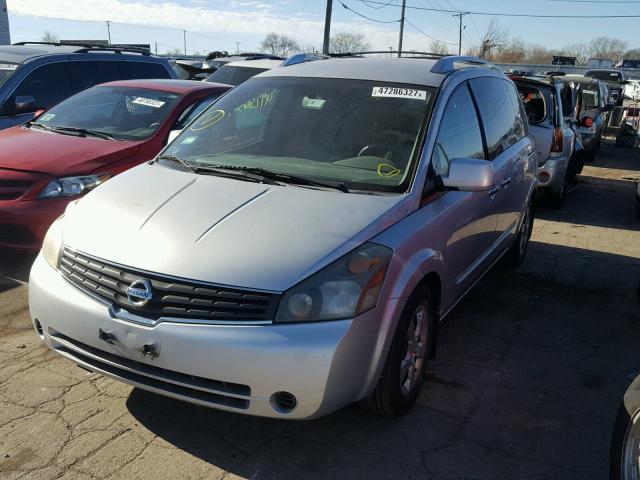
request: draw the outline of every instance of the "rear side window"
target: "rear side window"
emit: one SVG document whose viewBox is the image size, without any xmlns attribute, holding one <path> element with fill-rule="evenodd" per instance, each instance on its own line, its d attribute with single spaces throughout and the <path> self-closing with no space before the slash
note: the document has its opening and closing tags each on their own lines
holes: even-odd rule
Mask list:
<svg viewBox="0 0 640 480">
<path fill-rule="evenodd" d="M 267 70 L 266 69 L 245 67 L 224 66 L 208 77 L 207 82 L 213 82 L 237 86 L 254 76 Z"/>
<path fill-rule="evenodd" d="M 518 123 L 512 102 L 506 89 L 506 83 L 502 79 L 489 77 L 470 80 L 472 90 L 477 101 L 486 136 L 487 146 L 490 161 L 494 159 L 519 140 L 517 135 Z"/>
<path fill-rule="evenodd" d="M 120 65 L 122 72 L 122 77 L 125 79 L 164 79 L 171 78 L 170 74 L 162 64 L 149 62 L 137 61 L 129 61 L 125 62 L 121 62 Z"/>
<path fill-rule="evenodd" d="M 43 108 L 47 109 L 72 95 L 70 84 L 65 65 L 65 63 L 52 63 L 38 67 L 24 78 L 7 102 L 3 109 L 3 113 L 12 114 L 16 96 L 33 96 L 36 101 L 36 108 Z"/>
<path fill-rule="evenodd" d="M 518 85 L 518 92 L 524 107 L 526 113 L 527 119 L 529 123 L 538 124 L 544 122 L 551 114 L 550 108 L 546 104 L 544 93 L 540 89 L 525 85 Z"/>
<path fill-rule="evenodd" d="M 68 63 L 69 72 L 72 90 L 77 93 L 93 86 L 110 81 L 120 80 L 121 76 L 118 67 L 117 62 L 111 61 L 73 61 Z"/>
<path fill-rule="evenodd" d="M 527 116 L 517 91 L 515 85 L 508 81 L 504 81 L 505 86 L 507 93 L 507 95 L 511 101 L 515 117 L 515 130 L 516 142 L 528 134 Z"/>
<path fill-rule="evenodd" d="M 444 176 L 448 174 L 451 160 L 455 158 L 484 158 L 482 137 L 475 107 L 466 83 L 457 87 L 447 102 L 439 129 L 432 156 L 432 165 L 436 174 Z"/>
</svg>

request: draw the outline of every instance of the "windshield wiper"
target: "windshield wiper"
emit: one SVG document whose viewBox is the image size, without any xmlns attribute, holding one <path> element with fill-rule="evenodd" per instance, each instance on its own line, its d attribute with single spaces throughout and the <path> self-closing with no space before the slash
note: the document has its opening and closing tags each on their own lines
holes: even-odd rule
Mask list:
<svg viewBox="0 0 640 480">
<path fill-rule="evenodd" d="M 351 193 L 344 183 L 338 182 L 316 180 L 305 177 L 271 171 L 260 167 L 233 166 L 225 165 L 212 165 L 211 167 L 207 166 L 202 168 L 212 168 L 224 170 L 232 170 L 240 171 L 281 182 L 299 185 L 314 186 L 335 189 L 345 193 Z"/>
<path fill-rule="evenodd" d="M 156 156 L 156 161 L 161 160 L 171 161 L 174 162 L 179 163 L 189 170 L 189 171 L 196 172 L 196 170 L 194 166 L 193 166 L 183 159 L 179 157 L 171 155 L 161 155 L 157 157 Z"/>
<path fill-rule="evenodd" d="M 201 166 L 191 165 L 191 168 L 197 173 L 203 173 L 242 180 L 273 185 L 283 185 L 270 176 L 263 175 L 262 173 L 248 170 L 248 169 L 225 166 L 211 165 Z"/>
<path fill-rule="evenodd" d="M 52 130 L 52 131 L 62 133 L 66 132 L 77 133 L 83 136 L 91 136 L 108 140 L 116 140 L 116 138 L 106 133 L 99 131 L 90 129 L 73 127 L 61 127 L 53 126 L 48 128 Z M 40 123 L 36 125 L 41 125 Z"/>
</svg>

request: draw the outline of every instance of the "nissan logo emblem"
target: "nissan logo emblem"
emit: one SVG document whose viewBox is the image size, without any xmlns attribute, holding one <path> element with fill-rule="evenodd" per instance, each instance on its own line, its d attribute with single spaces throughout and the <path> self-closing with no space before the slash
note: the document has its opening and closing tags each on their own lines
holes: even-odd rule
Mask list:
<svg viewBox="0 0 640 480">
<path fill-rule="evenodd" d="M 146 305 L 153 295 L 152 287 L 149 281 L 141 279 L 132 282 L 126 290 L 127 297 L 129 302 L 132 306 L 139 307 Z"/>
</svg>

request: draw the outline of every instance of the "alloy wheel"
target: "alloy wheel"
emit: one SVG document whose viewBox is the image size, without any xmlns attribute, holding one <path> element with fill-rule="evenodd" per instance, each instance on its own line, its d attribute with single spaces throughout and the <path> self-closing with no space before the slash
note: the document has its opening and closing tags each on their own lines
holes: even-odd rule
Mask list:
<svg viewBox="0 0 640 480">
<path fill-rule="evenodd" d="M 402 395 L 406 398 L 411 396 L 420 384 L 419 377 L 422 373 L 427 350 L 428 311 L 424 305 L 419 305 L 413 313 L 406 334 L 406 350 L 400 366 L 400 383 Z"/>
</svg>

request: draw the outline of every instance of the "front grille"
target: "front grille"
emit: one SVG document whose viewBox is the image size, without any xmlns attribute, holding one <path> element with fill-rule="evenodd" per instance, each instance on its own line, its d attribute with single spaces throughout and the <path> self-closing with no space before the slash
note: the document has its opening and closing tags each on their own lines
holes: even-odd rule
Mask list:
<svg viewBox="0 0 640 480">
<path fill-rule="evenodd" d="M 26 180 L 12 180 L 0 179 L 0 200 L 11 200 L 16 199 L 20 197 L 32 186 L 34 182 Z"/>
<path fill-rule="evenodd" d="M 251 391 L 250 386 L 194 376 L 150 365 L 123 357 L 95 348 L 73 339 L 61 333 L 50 330 L 54 350 L 89 369 L 114 376 L 127 382 L 176 395 L 201 402 L 241 409 L 249 409 Z"/>
<path fill-rule="evenodd" d="M 269 321 L 273 320 L 280 296 L 275 294 L 225 287 L 180 279 L 170 278 L 157 274 L 137 271 L 133 269 L 116 265 L 64 248 L 61 259 L 60 270 L 65 278 L 72 283 L 93 293 L 132 313 L 155 320 L 163 316 L 201 321 Z M 144 306 L 135 306 L 130 304 L 125 290 L 136 280 L 147 280 L 151 285 L 153 293 L 152 297 Z"/>
<path fill-rule="evenodd" d="M 20 245 L 30 245 L 36 241 L 36 237 L 29 229 L 22 225 L 4 224 L 0 224 L 0 243 Z"/>
</svg>

